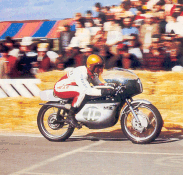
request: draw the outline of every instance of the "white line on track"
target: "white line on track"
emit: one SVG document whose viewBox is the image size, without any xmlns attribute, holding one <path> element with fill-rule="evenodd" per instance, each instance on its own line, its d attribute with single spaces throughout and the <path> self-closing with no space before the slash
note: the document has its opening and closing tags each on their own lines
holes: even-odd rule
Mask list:
<svg viewBox="0 0 183 175">
<path fill-rule="evenodd" d="M 175 156 L 183 156 L 183 154 L 175 153 L 160 153 L 146 152 L 129 152 L 115 151 L 95 151 L 89 150 L 91 151 L 86 150 L 82 150 L 81 152 L 86 153 L 101 153 L 116 154 L 133 154 L 148 155 L 166 155 L 170 156 L 168 155 Z"/>
<path fill-rule="evenodd" d="M 40 175 L 40 173 L 30 172 L 26 172 L 26 175 L 30 175 L 28 174 L 33 175 Z M 59 175 L 59 174 L 45 173 L 41 173 L 41 175 Z M 69 174 L 64 174 L 67 175 Z M 64 175 L 63 173 L 62 175 Z"/>
<path fill-rule="evenodd" d="M 44 137 L 40 134 L 30 134 L 24 133 L 26 134 L 22 133 L 0 133 L 0 136 L 11 136 L 15 137 L 13 136 L 20 137 L 39 137 L 37 138 L 42 137 L 42 138 Z"/>
<path fill-rule="evenodd" d="M 30 172 L 26 172 L 26 175 L 40 175 L 40 173 Z M 60 175 L 60 174 L 46 173 L 41 173 L 41 175 Z M 67 174 L 61 174 L 64 175 L 69 175 Z"/>
<path fill-rule="evenodd" d="M 19 175 L 26 174 L 26 173 L 31 171 L 42 166 L 44 166 L 50 163 L 58 160 L 65 157 L 75 154 L 79 152 L 81 152 L 92 147 L 100 145 L 106 142 L 107 141 L 101 141 L 103 140 L 96 142 L 92 144 L 82 147 L 79 148 L 69 152 L 64 153 L 59 155 L 46 160 L 31 166 L 26 168 L 14 173 L 10 174 L 11 175 Z"/>
</svg>

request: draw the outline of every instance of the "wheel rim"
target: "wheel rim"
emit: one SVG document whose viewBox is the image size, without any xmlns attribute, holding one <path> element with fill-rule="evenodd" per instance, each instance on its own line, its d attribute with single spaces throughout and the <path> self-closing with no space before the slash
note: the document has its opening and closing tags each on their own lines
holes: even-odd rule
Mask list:
<svg viewBox="0 0 183 175">
<path fill-rule="evenodd" d="M 41 125 L 40 125 L 42 130 L 46 136 L 53 139 L 61 137 L 68 131 L 69 127 L 69 125 L 68 124 L 64 122 L 66 118 L 67 112 L 63 109 L 61 109 L 60 114 L 61 117 L 60 118 L 64 121 L 62 122 L 58 122 L 56 121 L 56 117 L 58 110 L 58 108 L 52 107 L 47 107 L 42 114 L 40 119 L 41 121 Z"/>
<path fill-rule="evenodd" d="M 139 109 L 135 109 L 136 114 L 139 116 L 140 120 L 143 124 L 142 126 L 139 126 L 131 112 L 126 114 L 125 117 L 125 129 L 128 135 L 132 138 L 137 141 L 141 141 L 146 140 L 153 136 L 157 129 L 157 119 L 155 114 L 151 109 L 146 106 L 141 106 L 137 108 Z"/>
</svg>

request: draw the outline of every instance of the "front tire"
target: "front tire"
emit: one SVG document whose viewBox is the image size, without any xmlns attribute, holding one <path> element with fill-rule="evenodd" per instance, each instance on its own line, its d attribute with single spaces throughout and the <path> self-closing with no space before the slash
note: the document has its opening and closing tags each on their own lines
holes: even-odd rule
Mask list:
<svg viewBox="0 0 183 175">
<path fill-rule="evenodd" d="M 140 103 L 137 102 L 137 103 L 132 104 L 132 107 L 138 117 L 140 121 L 140 125 L 135 119 L 135 118 L 129 108 L 130 107 L 126 107 L 121 117 L 121 127 L 123 132 L 129 140 L 130 140 L 134 143 L 139 144 L 146 144 L 151 142 L 155 140 L 159 135 L 161 131 L 163 125 L 163 121 L 160 113 L 157 108 L 153 105 L 152 104 Z"/>
<path fill-rule="evenodd" d="M 39 130 L 41 133 L 47 140 L 52 141 L 64 141 L 70 137 L 74 131 L 74 128 L 70 127 L 69 126 L 65 121 L 66 117 L 68 113 L 68 110 L 64 109 L 61 109 L 59 112 L 59 123 L 57 120 L 57 114 L 59 109 L 54 107 L 48 106 L 44 105 L 46 106 L 42 106 L 38 114 L 37 119 L 37 123 Z"/>
</svg>

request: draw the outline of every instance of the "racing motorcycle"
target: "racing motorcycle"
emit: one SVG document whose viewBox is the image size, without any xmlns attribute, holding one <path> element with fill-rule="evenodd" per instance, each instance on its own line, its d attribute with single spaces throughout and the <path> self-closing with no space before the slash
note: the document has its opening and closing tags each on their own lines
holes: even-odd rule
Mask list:
<svg viewBox="0 0 183 175">
<path fill-rule="evenodd" d="M 108 86 L 95 86 L 92 88 L 108 88 L 112 86 L 115 90 L 116 94 L 112 96 L 100 97 L 92 97 L 90 96 L 86 97 L 78 112 L 75 117 L 80 124 L 85 126 L 90 129 L 101 129 L 114 126 L 118 121 L 120 119 L 121 128 L 126 137 L 134 143 L 145 144 L 149 143 L 155 140 L 159 135 L 161 131 L 163 125 L 163 121 L 160 113 L 156 107 L 150 102 L 146 100 L 134 100 L 131 98 L 138 94 L 142 93 L 143 89 L 141 81 L 137 75 L 131 71 L 124 69 L 114 69 L 104 72 L 102 76 Z M 43 101 L 49 101 L 46 103 L 41 103 L 42 106 L 38 113 L 37 122 L 39 130 L 44 137 L 50 141 L 64 141 L 70 137 L 73 133 L 75 128 L 71 127 L 65 121 L 67 117 L 71 105 L 72 99 L 62 99 L 55 97 L 52 90 L 46 90 L 40 92 L 40 96 Z"/>
</svg>

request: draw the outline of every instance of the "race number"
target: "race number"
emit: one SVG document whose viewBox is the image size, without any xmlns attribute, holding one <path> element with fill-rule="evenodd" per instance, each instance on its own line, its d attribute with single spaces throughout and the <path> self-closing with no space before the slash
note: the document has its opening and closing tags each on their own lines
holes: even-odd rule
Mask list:
<svg viewBox="0 0 183 175">
<path fill-rule="evenodd" d="M 91 121 L 96 121 L 101 117 L 101 113 L 99 109 L 95 107 L 90 107 L 84 110 L 86 111 L 83 112 L 83 116 L 86 120 Z"/>
</svg>

